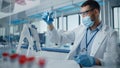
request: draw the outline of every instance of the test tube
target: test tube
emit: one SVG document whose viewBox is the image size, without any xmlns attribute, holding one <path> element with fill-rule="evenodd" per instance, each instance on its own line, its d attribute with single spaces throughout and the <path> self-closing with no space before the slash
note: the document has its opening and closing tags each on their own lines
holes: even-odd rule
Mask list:
<svg viewBox="0 0 120 68">
<path fill-rule="evenodd" d="M 15 62 L 17 59 L 19 55 L 17 54 L 11 54 L 10 56 L 10 60 L 11 62 Z"/>
<path fill-rule="evenodd" d="M 40 58 L 38 63 L 39 67 L 40 68 L 44 68 L 46 63 L 45 59 L 44 58 Z"/>
<path fill-rule="evenodd" d="M 9 57 L 8 59 L 9 56 L 9 53 L 5 52 L 1 55 L 3 56 L 3 61 L 8 61 Z"/>
<path fill-rule="evenodd" d="M 2 54 L 3 62 L 3 68 L 8 68 L 10 64 L 9 61 L 9 53 L 5 52 Z"/>
<path fill-rule="evenodd" d="M 18 62 L 17 64 L 19 55 L 17 54 L 11 54 L 10 57 L 11 64 L 11 68 L 17 68 L 18 66 Z"/>
</svg>

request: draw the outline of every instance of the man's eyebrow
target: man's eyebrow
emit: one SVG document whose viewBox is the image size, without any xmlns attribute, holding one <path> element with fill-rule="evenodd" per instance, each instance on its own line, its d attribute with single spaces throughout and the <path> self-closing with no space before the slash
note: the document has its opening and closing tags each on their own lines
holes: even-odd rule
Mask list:
<svg viewBox="0 0 120 68">
<path fill-rule="evenodd" d="M 80 14 L 88 12 L 92 10 L 93 10 L 93 8 L 86 11 L 82 12 L 80 12 Z"/>
</svg>

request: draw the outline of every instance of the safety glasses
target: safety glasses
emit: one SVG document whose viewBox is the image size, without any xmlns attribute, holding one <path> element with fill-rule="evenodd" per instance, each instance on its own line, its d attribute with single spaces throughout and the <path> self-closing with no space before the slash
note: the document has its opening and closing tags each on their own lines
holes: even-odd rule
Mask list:
<svg viewBox="0 0 120 68">
<path fill-rule="evenodd" d="M 89 10 L 82 12 L 80 12 L 80 15 L 84 16 L 88 15 L 88 12 L 95 10 L 93 9 L 89 9 Z"/>
</svg>

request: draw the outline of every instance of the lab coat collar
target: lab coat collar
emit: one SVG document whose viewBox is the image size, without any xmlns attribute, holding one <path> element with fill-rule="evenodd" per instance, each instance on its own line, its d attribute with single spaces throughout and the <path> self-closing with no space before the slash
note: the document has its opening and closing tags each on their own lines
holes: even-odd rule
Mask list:
<svg viewBox="0 0 120 68">
<path fill-rule="evenodd" d="M 99 25 L 97 28 L 99 30 L 102 28 L 103 24 L 101 21 Z"/>
<path fill-rule="evenodd" d="M 100 24 L 97 26 L 98 27 L 92 30 L 89 29 L 91 28 L 86 28 L 86 31 L 88 29 L 93 32 L 97 30 L 100 30 L 102 27 L 103 23 L 101 21 Z"/>
</svg>

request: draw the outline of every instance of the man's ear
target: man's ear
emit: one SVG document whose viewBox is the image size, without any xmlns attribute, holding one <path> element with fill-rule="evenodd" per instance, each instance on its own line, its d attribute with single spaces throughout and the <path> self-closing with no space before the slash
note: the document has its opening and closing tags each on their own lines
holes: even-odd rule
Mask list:
<svg viewBox="0 0 120 68">
<path fill-rule="evenodd" d="M 99 16 L 99 12 L 100 13 L 98 9 L 94 9 L 94 14 L 95 12 L 96 16 Z"/>
</svg>

